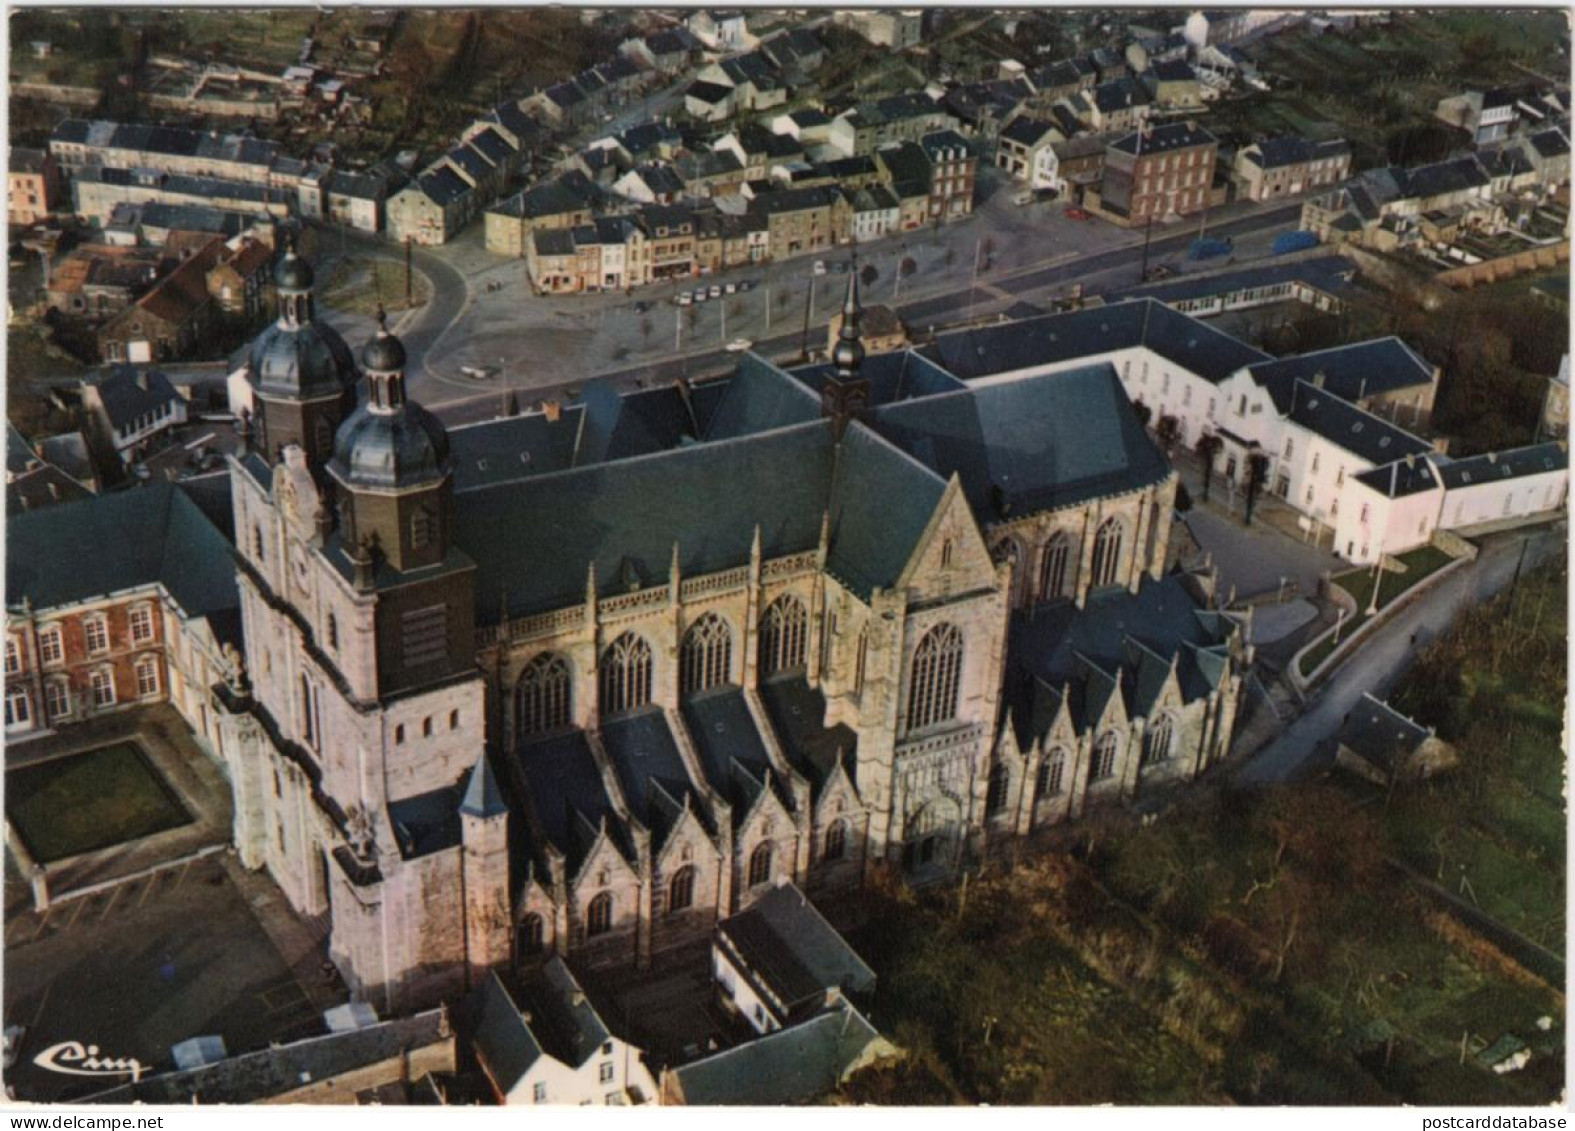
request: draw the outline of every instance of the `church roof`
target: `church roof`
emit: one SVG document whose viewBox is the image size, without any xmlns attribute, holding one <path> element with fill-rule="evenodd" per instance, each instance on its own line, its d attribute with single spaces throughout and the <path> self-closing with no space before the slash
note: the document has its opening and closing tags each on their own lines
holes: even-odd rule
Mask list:
<svg viewBox="0 0 1575 1131">
<path fill-rule="evenodd" d="M 747 975 L 764 983 L 791 1016 L 797 1006 L 824 1003 L 826 991 L 837 989 L 863 994 L 874 991 L 876 975 L 797 887 L 789 883 L 772 889 L 747 909 L 718 923 L 717 933 L 745 963 Z"/>
<path fill-rule="evenodd" d="M 817 795 L 840 763 L 856 785 L 858 733 L 845 723 L 828 728 L 824 723 L 826 702 L 823 691 L 811 686 L 802 674 L 774 677 L 760 682 L 759 693 L 778 742 L 793 768 L 809 779 Z"/>
<path fill-rule="evenodd" d="M 763 790 L 772 786 L 775 776 L 760 735 L 740 689 L 732 686 L 712 689 L 689 698 L 683 705 L 684 716 L 709 783 L 732 804 L 735 822 L 742 820 L 748 809 Z M 791 798 L 782 790 L 779 794 L 791 810 Z"/>
<path fill-rule="evenodd" d="M 1432 383 L 1434 367 L 1397 337 L 1392 336 L 1253 364 L 1248 367 L 1255 380 L 1269 391 L 1280 412 L 1290 411 L 1297 379 L 1312 382 L 1321 375 L 1324 390 L 1350 401 Z"/>
<path fill-rule="evenodd" d="M 575 729 L 523 745 L 515 754 L 528 784 L 538 829 L 566 857 L 570 876 L 577 872 L 603 825 L 626 860 L 633 860 L 635 855 L 628 833 L 607 794 L 584 732 Z"/>
<path fill-rule="evenodd" d="M 641 711 L 603 722 L 600 737 L 611 761 L 622 792 L 635 817 L 653 833 L 659 847 L 682 811 L 685 798 L 699 812 L 698 796 L 693 787 L 664 712 L 653 706 Z"/>
</svg>

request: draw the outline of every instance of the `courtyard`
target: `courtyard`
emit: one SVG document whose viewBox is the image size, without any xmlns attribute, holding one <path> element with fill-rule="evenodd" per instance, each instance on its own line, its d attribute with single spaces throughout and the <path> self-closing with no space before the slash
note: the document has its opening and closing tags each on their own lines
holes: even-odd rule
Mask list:
<svg viewBox="0 0 1575 1131">
<path fill-rule="evenodd" d="M 140 747 L 130 740 L 102 748 L 9 771 L 6 778 L 6 814 L 36 862 L 47 863 L 137 839 L 190 823 L 192 818 L 152 768 Z"/>
</svg>

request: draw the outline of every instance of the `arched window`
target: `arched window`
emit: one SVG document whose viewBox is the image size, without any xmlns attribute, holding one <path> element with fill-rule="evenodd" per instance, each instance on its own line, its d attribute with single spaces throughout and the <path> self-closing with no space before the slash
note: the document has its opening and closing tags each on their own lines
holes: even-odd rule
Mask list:
<svg viewBox="0 0 1575 1131">
<path fill-rule="evenodd" d="M 1046 754 L 1039 769 L 1036 785 L 1036 800 L 1042 800 L 1046 798 L 1060 795 L 1063 789 L 1066 760 L 1064 752 L 1058 748 Z"/>
<path fill-rule="evenodd" d="M 748 871 L 748 886 L 752 887 L 766 883 L 771 879 L 773 865 L 774 847 L 770 841 L 764 841 L 755 848 L 751 856 Z"/>
<path fill-rule="evenodd" d="M 637 709 L 651 701 L 652 655 L 649 644 L 641 637 L 633 633 L 623 633 L 603 652 L 601 663 L 601 710 L 604 715 L 616 714 Z"/>
<path fill-rule="evenodd" d="M 693 866 L 685 866 L 674 875 L 669 886 L 668 913 L 674 913 L 688 909 L 693 905 L 696 870 Z"/>
<path fill-rule="evenodd" d="M 868 630 L 867 625 L 860 629 L 856 643 L 854 681 L 854 694 L 862 695 L 865 680 L 867 659 L 868 641 Z"/>
<path fill-rule="evenodd" d="M 1145 736 L 1143 760 L 1145 765 L 1164 761 L 1171 757 L 1173 741 L 1173 720 L 1171 714 L 1160 714 L 1151 723 Z"/>
<path fill-rule="evenodd" d="M 831 824 L 826 831 L 824 840 L 823 859 L 828 860 L 840 860 L 844 858 L 846 851 L 847 827 L 847 821 L 840 819 Z"/>
<path fill-rule="evenodd" d="M 590 901 L 587 911 L 587 936 L 594 937 L 606 934 L 612 926 L 614 903 L 612 894 L 608 892 L 601 892 Z"/>
<path fill-rule="evenodd" d="M 254 555 L 259 562 L 266 562 L 266 555 L 264 539 L 261 529 L 260 524 L 254 524 L 253 531 L 253 547 Z"/>
<path fill-rule="evenodd" d="M 518 952 L 523 955 L 532 955 L 541 953 L 544 948 L 544 921 L 541 915 L 532 912 L 522 920 L 518 929 Z"/>
<path fill-rule="evenodd" d="M 728 682 L 731 670 L 732 633 L 726 622 L 715 613 L 706 613 L 691 626 L 685 635 L 681 650 L 681 694 L 687 696 Z"/>
<path fill-rule="evenodd" d="M 807 612 L 802 601 L 792 594 L 784 594 L 769 606 L 761 618 L 759 645 L 759 672 L 762 677 L 804 666 L 807 623 Z"/>
<path fill-rule="evenodd" d="M 1119 749 L 1119 739 L 1115 731 L 1107 731 L 1098 740 L 1094 749 L 1090 780 L 1100 781 L 1113 777 L 1116 771 L 1116 762 Z"/>
<path fill-rule="evenodd" d="M 1123 532 L 1120 520 L 1113 517 L 1102 523 L 1096 534 L 1092 567 L 1092 585 L 1097 588 L 1115 584 L 1122 548 Z"/>
<path fill-rule="evenodd" d="M 571 720 L 571 681 L 568 663 L 563 657 L 552 653 L 543 653 L 533 658 L 523 669 L 516 686 L 516 718 L 517 732 L 521 737 L 544 733 L 569 725 Z"/>
<path fill-rule="evenodd" d="M 956 715 L 962 673 L 963 643 L 960 631 L 952 624 L 941 624 L 930 630 L 921 640 L 914 654 L 911 676 L 907 720 L 908 730 L 920 729 L 953 719 Z"/>
<path fill-rule="evenodd" d="M 330 648 L 336 650 L 339 648 L 339 639 L 337 619 L 334 613 L 330 612 L 327 617 L 326 626 L 326 632 L 327 642 Z"/>
<path fill-rule="evenodd" d="M 1007 807 L 1010 785 L 1010 772 L 1004 764 L 998 764 L 993 768 L 989 779 L 986 802 L 986 817 L 993 817 L 1003 812 Z"/>
<path fill-rule="evenodd" d="M 1065 594 L 1069 553 L 1068 539 L 1064 533 L 1057 533 L 1046 545 L 1043 551 L 1039 583 L 1041 601 L 1047 601 L 1060 597 Z"/>
<path fill-rule="evenodd" d="M 314 425 L 316 452 L 325 455 L 330 453 L 333 446 L 333 429 L 327 417 L 318 416 Z"/>
</svg>

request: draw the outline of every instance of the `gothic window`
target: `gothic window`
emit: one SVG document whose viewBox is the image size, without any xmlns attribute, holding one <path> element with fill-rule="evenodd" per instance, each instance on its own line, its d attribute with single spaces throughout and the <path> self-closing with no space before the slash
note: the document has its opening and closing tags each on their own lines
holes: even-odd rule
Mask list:
<svg viewBox="0 0 1575 1131">
<path fill-rule="evenodd" d="M 302 721 L 301 730 L 304 740 L 308 746 L 315 748 L 317 744 L 312 689 L 307 677 L 303 675 L 300 679 L 300 696 Z"/>
<path fill-rule="evenodd" d="M 38 643 L 40 658 L 44 664 L 59 663 L 63 658 L 63 641 L 61 629 L 57 626 L 51 626 L 41 631 L 38 638 Z"/>
<path fill-rule="evenodd" d="M 846 820 L 837 820 L 827 828 L 824 841 L 823 860 L 840 860 L 845 856 L 846 850 L 847 826 Z"/>
<path fill-rule="evenodd" d="M 675 913 L 690 908 L 693 903 L 696 869 L 692 866 L 685 866 L 674 875 L 669 886 L 668 913 Z"/>
<path fill-rule="evenodd" d="M 133 608 L 129 615 L 129 624 L 132 641 L 136 643 L 144 643 L 152 640 L 154 631 L 152 609 L 146 605 Z"/>
<path fill-rule="evenodd" d="M 64 680 L 51 680 L 45 684 L 45 702 L 47 717 L 51 720 L 67 717 L 71 712 L 70 689 Z"/>
<path fill-rule="evenodd" d="M 650 647 L 644 638 L 633 633 L 623 633 L 603 652 L 601 664 L 601 710 L 604 716 L 632 711 L 650 702 L 652 681 L 652 655 Z"/>
<path fill-rule="evenodd" d="M 866 670 L 868 643 L 868 633 L 867 625 L 861 628 L 856 642 L 854 684 L 854 693 L 861 696 L 864 686 Z"/>
<path fill-rule="evenodd" d="M 944 570 L 952 566 L 954 546 L 952 539 L 948 539 L 943 542 L 941 557 L 941 565 Z"/>
<path fill-rule="evenodd" d="M 748 871 L 748 886 L 752 887 L 768 882 L 771 878 L 774 850 L 771 842 L 767 841 L 756 846 L 751 856 Z"/>
<path fill-rule="evenodd" d="M 1067 567 L 1069 552 L 1068 539 L 1064 533 L 1058 533 L 1047 542 L 1043 554 L 1040 577 L 1040 600 L 1051 600 L 1062 596 L 1065 590 Z"/>
<path fill-rule="evenodd" d="M 803 667 L 805 662 L 805 642 L 807 627 L 807 612 L 802 601 L 792 594 L 784 594 L 768 607 L 761 619 L 759 646 L 759 667 L 761 676 L 769 676 L 778 672 Z"/>
<path fill-rule="evenodd" d="M 732 633 L 726 622 L 715 613 L 706 613 L 690 627 L 684 638 L 681 651 L 682 695 L 687 696 L 728 682 L 731 668 Z"/>
<path fill-rule="evenodd" d="M 595 937 L 605 934 L 611 930 L 613 913 L 613 895 L 608 892 L 601 892 L 590 901 L 587 912 L 587 936 Z"/>
<path fill-rule="evenodd" d="M 517 732 L 521 737 L 544 733 L 569 725 L 571 717 L 571 682 L 568 662 L 562 657 L 552 653 L 543 653 L 532 659 L 522 671 L 516 687 L 516 710 Z"/>
<path fill-rule="evenodd" d="M 529 955 L 540 954 L 544 946 L 544 922 L 542 916 L 532 912 L 522 920 L 518 929 L 518 948 L 520 954 Z"/>
<path fill-rule="evenodd" d="M 948 721 L 956 717 L 962 672 L 963 644 L 961 633 L 953 624 L 941 624 L 930 630 L 921 640 L 914 655 L 908 701 L 907 730 L 917 730 Z"/>
<path fill-rule="evenodd" d="M 998 764 L 992 771 L 989 778 L 985 811 L 987 817 L 993 817 L 1003 812 L 1007 806 L 1010 784 L 1010 775 L 1006 765 Z"/>
<path fill-rule="evenodd" d="M 1116 584 L 1119 561 L 1121 556 L 1123 532 L 1120 520 L 1113 517 L 1104 522 L 1096 532 L 1092 572 L 1092 585 L 1097 588 Z"/>
<path fill-rule="evenodd" d="M 1145 736 L 1143 759 L 1144 764 L 1150 764 L 1167 760 L 1172 753 L 1173 731 L 1173 717 L 1168 713 L 1157 716 L 1150 725 Z"/>
<path fill-rule="evenodd" d="M 1107 731 L 1098 740 L 1095 746 L 1091 771 L 1091 780 L 1098 781 L 1109 779 L 1115 775 L 1119 743 L 1119 739 L 1115 731 Z"/>
<path fill-rule="evenodd" d="M 157 694 L 160 688 L 159 662 L 155 655 L 145 655 L 138 658 L 135 664 L 135 674 L 138 697 L 146 697 Z"/>
<path fill-rule="evenodd" d="M 339 646 L 339 641 L 337 621 L 335 614 L 331 612 L 327 616 L 326 630 L 327 643 L 331 649 L 337 650 Z"/>
<path fill-rule="evenodd" d="M 1058 748 L 1048 753 L 1041 764 L 1036 784 L 1036 801 L 1061 794 L 1063 788 L 1066 758 L 1064 752 Z"/>
<path fill-rule="evenodd" d="M 263 535 L 259 524 L 254 524 L 253 531 L 253 549 L 254 555 L 260 563 L 266 561 L 265 545 Z"/>
</svg>

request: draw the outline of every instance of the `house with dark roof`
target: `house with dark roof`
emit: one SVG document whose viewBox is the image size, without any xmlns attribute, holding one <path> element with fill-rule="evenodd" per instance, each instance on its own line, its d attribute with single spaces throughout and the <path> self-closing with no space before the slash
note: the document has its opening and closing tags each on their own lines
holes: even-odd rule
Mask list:
<svg viewBox="0 0 1575 1131">
<path fill-rule="evenodd" d="M 758 1033 L 768 1033 L 836 1007 L 846 998 L 867 1002 L 873 996 L 876 980 L 874 973 L 795 885 L 785 880 L 745 910 L 718 923 L 712 943 L 712 969 L 720 1002 L 726 1011 L 745 1020 Z M 843 845 L 842 852 L 857 851 L 856 847 Z"/>
<path fill-rule="evenodd" d="M 1054 147 L 1055 142 L 1064 139 L 1060 130 L 1052 121 L 1023 114 L 1014 118 L 1000 131 L 996 147 L 995 166 L 1006 171 L 1016 180 L 1023 181 L 1035 189 L 1059 187 L 1058 167 L 1059 163 Z"/>
<path fill-rule="evenodd" d="M 1453 767 L 1459 760 L 1453 746 L 1437 738 L 1433 728 L 1423 726 L 1365 691 L 1362 698 L 1344 718 L 1334 740 L 1336 766 L 1376 784 L 1386 786 L 1405 781 L 1423 780 Z"/>
<path fill-rule="evenodd" d="M 114 367 L 100 377 L 81 382 L 82 406 L 113 439 L 115 451 L 129 463 L 162 432 L 186 423 L 188 406 L 186 399 L 178 393 L 165 375 L 157 370 L 122 365 Z"/>
<path fill-rule="evenodd" d="M 496 972 L 489 973 L 467 1003 L 474 1054 L 497 1102 L 503 1105 L 640 1105 L 656 1100 L 656 1084 L 640 1050 L 612 1032 L 563 959 L 553 956 L 517 993 L 511 992 Z"/>
<path fill-rule="evenodd" d="M 1351 153 L 1349 144 L 1341 138 L 1317 141 L 1295 136 L 1288 135 L 1257 141 L 1238 150 L 1233 161 L 1232 171 L 1239 197 L 1259 201 L 1330 187 L 1345 180 L 1350 171 Z"/>
<path fill-rule="evenodd" d="M 95 334 L 101 360 L 140 363 L 176 360 L 185 356 L 201 341 L 219 317 L 220 307 L 207 282 L 210 271 L 234 256 L 251 256 L 250 252 L 229 249 L 224 241 L 214 236 L 190 254 L 132 304 L 107 321 Z"/>
<path fill-rule="evenodd" d="M 1106 151 L 1099 202 L 1101 211 L 1119 223 L 1134 225 L 1169 216 L 1196 213 L 1207 207 L 1212 189 L 1218 146 L 1217 139 L 1193 120 L 1169 122 L 1156 126 L 1146 125 L 1110 142 Z"/>
</svg>

